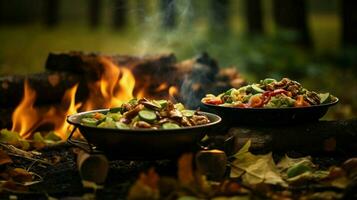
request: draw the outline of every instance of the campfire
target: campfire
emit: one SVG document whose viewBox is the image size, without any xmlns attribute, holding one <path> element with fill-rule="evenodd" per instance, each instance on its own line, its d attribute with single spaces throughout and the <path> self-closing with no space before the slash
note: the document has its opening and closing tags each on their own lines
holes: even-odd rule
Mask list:
<svg viewBox="0 0 357 200">
<path fill-rule="evenodd" d="M 215 132 L 208 135 L 200 142 L 201 151 L 164 160 L 144 161 L 134 161 L 111 159 L 106 151 L 97 151 L 96 147 L 83 140 L 78 131 L 75 136 L 80 148 L 75 148 L 65 141 L 76 129 L 66 122 L 67 116 L 84 111 L 106 108 L 117 108 L 129 100 L 146 98 L 153 100 L 167 99 L 171 102 L 182 102 L 189 108 L 195 109 L 199 107 L 201 98 L 208 93 L 218 94 L 223 91 L 245 85 L 245 81 L 234 67 L 221 68 L 216 61 L 204 53 L 192 59 L 177 61 L 173 54 L 167 54 L 141 57 L 121 55 L 108 55 L 93 53 L 69 52 L 67 53 L 51 53 L 47 59 L 44 72 L 22 76 L 9 76 L 0 78 L 1 110 L 4 117 L 0 119 L 1 129 L 0 166 L 4 166 L 4 171 L 0 172 L 0 177 L 5 181 L 2 186 L 7 191 L 14 192 L 17 196 L 19 191 L 33 192 L 36 197 L 43 197 L 35 191 L 45 191 L 57 197 L 76 196 L 82 195 L 88 189 L 103 189 L 96 193 L 97 198 L 110 198 L 113 194 L 125 198 L 160 198 L 196 195 L 204 198 L 222 196 L 246 195 L 263 198 L 282 197 L 291 198 L 295 195 L 314 195 L 315 191 L 329 192 L 332 187 L 334 197 L 355 195 L 348 188 L 355 188 L 353 176 L 356 160 L 352 152 L 356 152 L 355 133 L 356 121 L 322 121 L 314 123 L 292 124 L 285 126 L 238 126 L 234 124 L 222 124 Z M 314 184 L 308 189 L 298 185 L 308 180 Z M 170 147 L 181 142 L 173 139 Z M 145 149 L 136 147 L 142 154 L 146 153 Z M 186 134 L 194 134 L 193 130 L 187 130 Z M 142 140 L 140 144 L 145 144 L 146 140 Z M 136 145 L 128 144 L 128 148 Z M 144 104 L 149 102 L 145 99 Z"/>
<path fill-rule="evenodd" d="M 199 96 L 192 98 L 207 91 L 238 86 L 244 83 L 238 72 L 231 68 L 223 69 L 218 75 L 214 75 L 218 69 L 217 63 L 206 54 L 200 56 L 196 58 L 176 63 L 176 59 L 173 54 L 154 56 L 140 57 L 124 56 L 112 56 L 96 54 L 86 54 L 78 52 L 57 54 L 50 54 L 46 63 L 47 73 L 31 75 L 27 77 L 18 77 L 21 81 L 14 81 L 12 76 L 1 79 L 2 85 L 1 91 L 4 95 L 9 94 L 1 104 L 13 106 L 21 95 L 23 97 L 12 113 L 12 131 L 18 132 L 22 138 L 31 138 L 35 132 L 43 130 L 48 131 L 53 131 L 63 139 L 67 139 L 70 127 L 66 120 L 67 116 L 78 112 L 104 108 L 116 107 L 133 98 L 140 98 L 182 100 L 190 106 L 196 106 L 199 101 Z M 23 95 L 21 93 L 11 94 L 12 87 L 23 88 Z M 40 75 L 46 77 L 40 81 L 36 80 Z M 185 90 L 181 96 L 179 90 Z M 10 124 L 3 120 L 2 124 Z"/>
</svg>

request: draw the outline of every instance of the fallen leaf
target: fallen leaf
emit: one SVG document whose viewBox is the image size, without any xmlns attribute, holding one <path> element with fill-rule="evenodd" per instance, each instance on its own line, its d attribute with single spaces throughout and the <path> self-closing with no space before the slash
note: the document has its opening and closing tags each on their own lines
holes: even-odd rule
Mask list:
<svg viewBox="0 0 357 200">
<path fill-rule="evenodd" d="M 329 171 L 319 170 L 313 172 L 312 171 L 308 171 L 298 175 L 291 178 L 287 178 L 286 180 L 289 184 L 298 185 L 302 185 L 312 181 L 320 181 L 325 178 L 329 175 Z"/>
<path fill-rule="evenodd" d="M 20 168 L 13 168 L 8 170 L 8 173 L 12 180 L 14 180 L 16 182 L 23 183 L 27 182 L 31 182 L 33 179 L 33 178 L 32 174 L 24 169 Z"/>
<path fill-rule="evenodd" d="M 249 139 L 244 146 L 235 154 L 231 157 L 238 159 L 243 159 L 243 157 L 247 157 L 246 162 L 247 164 L 248 162 L 253 163 L 254 161 L 254 159 L 249 161 L 250 158 L 253 158 L 250 156 L 246 156 L 247 153 L 249 153 L 249 149 L 251 145 L 251 141 Z M 232 167 L 230 177 L 235 178 L 235 177 L 239 177 L 245 172 L 244 169 L 237 167 Z M 234 166 L 235 166 L 234 164 L 238 162 L 237 160 L 231 164 Z"/>
<path fill-rule="evenodd" d="M 1 188 L 4 189 L 16 192 L 24 192 L 28 191 L 28 187 L 25 186 L 14 182 L 15 181 L 10 180 L 5 182 L 0 185 Z"/>
<path fill-rule="evenodd" d="M 312 159 L 311 156 L 302 157 L 298 158 L 290 158 L 289 156 L 285 155 L 285 157 L 278 162 L 277 167 L 281 173 L 296 165 L 302 163 L 307 166 L 312 167 L 310 168 L 315 168 L 316 166 L 312 163 Z"/>
<path fill-rule="evenodd" d="M 16 132 L 10 131 L 6 129 L 2 129 L 0 132 L 0 142 L 7 144 L 14 145 L 16 147 L 21 148 L 22 146 L 20 139 L 21 139 L 18 133 Z"/>
<path fill-rule="evenodd" d="M 46 143 L 43 137 L 40 132 L 35 132 L 37 133 L 34 133 L 32 140 L 31 145 L 33 148 L 38 150 L 44 148 L 46 145 Z"/>
<path fill-rule="evenodd" d="M 63 140 L 57 135 L 56 135 L 54 131 L 52 131 L 48 133 L 44 138 L 45 141 L 50 142 L 50 141 L 53 142 L 57 142 Z"/>
<path fill-rule="evenodd" d="M 349 177 L 353 178 L 357 177 L 357 158 L 351 158 L 349 159 L 343 163 L 342 167 L 347 173 Z"/>
<path fill-rule="evenodd" d="M 265 183 L 284 186 L 288 186 L 287 185 L 280 175 L 275 163 L 272 157 L 271 153 L 264 155 L 254 155 L 249 152 L 250 140 L 233 156 L 235 159 L 231 164 L 231 168 L 232 168 L 230 176 L 233 178 L 242 177 L 243 182 L 247 184 L 252 184 Z"/>
<path fill-rule="evenodd" d="M 198 197 L 190 196 L 184 196 L 180 197 L 176 200 L 201 200 L 197 198 Z"/>
<path fill-rule="evenodd" d="M 0 166 L 12 163 L 13 162 L 6 152 L 2 150 L 0 150 Z"/>
</svg>

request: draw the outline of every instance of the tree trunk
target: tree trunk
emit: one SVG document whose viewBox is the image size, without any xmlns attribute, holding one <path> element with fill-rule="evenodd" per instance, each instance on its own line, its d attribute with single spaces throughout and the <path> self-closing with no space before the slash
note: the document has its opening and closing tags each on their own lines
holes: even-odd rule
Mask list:
<svg viewBox="0 0 357 200">
<path fill-rule="evenodd" d="M 35 13 L 36 1 L 35 3 L 30 1 L 18 0 L 0 0 L 0 24 L 10 25 L 19 24 L 27 24 L 33 22 L 37 19 L 36 12 Z"/>
<path fill-rule="evenodd" d="M 211 0 L 211 13 L 212 11 L 211 18 L 211 25 L 213 30 L 222 31 L 226 31 L 228 28 L 228 16 L 229 4 L 229 0 Z"/>
<path fill-rule="evenodd" d="M 128 4 L 127 0 L 114 0 L 114 5 L 113 22 L 114 28 L 120 30 L 118 29 L 123 29 L 127 23 L 127 14 Z"/>
<path fill-rule="evenodd" d="M 89 5 L 89 14 L 90 26 L 93 28 L 97 27 L 100 24 L 101 16 L 102 1 L 98 0 L 90 0 Z"/>
<path fill-rule="evenodd" d="M 304 46 L 308 46 L 311 44 L 311 40 L 309 34 L 307 23 L 306 0 L 273 0 L 273 15 L 275 22 L 279 28 L 295 31 L 299 35 L 297 35 L 296 43 Z"/>
<path fill-rule="evenodd" d="M 263 20 L 262 11 L 262 7 L 261 0 L 247 0 L 245 1 L 246 5 L 246 12 L 247 28 L 249 33 L 258 34 L 264 33 L 263 32 L 263 27 L 262 18 Z"/>
<path fill-rule="evenodd" d="M 59 21 L 59 11 L 60 1 L 58 0 L 44 0 L 44 5 L 45 23 L 48 27 L 52 27 L 57 25 Z"/>
<path fill-rule="evenodd" d="M 176 15 L 175 0 L 161 0 L 162 19 L 162 24 L 163 28 L 170 29 L 174 28 L 176 24 Z"/>
<path fill-rule="evenodd" d="M 346 46 L 357 46 L 357 11 L 356 13 L 357 5 L 357 1 L 349 0 L 342 0 L 342 27 L 342 37 L 343 45 Z"/>
<path fill-rule="evenodd" d="M 144 23 L 145 19 L 145 18 L 147 15 L 147 1 L 143 0 L 136 0 L 136 11 L 137 9 L 136 15 L 137 21 L 140 23 Z"/>
</svg>

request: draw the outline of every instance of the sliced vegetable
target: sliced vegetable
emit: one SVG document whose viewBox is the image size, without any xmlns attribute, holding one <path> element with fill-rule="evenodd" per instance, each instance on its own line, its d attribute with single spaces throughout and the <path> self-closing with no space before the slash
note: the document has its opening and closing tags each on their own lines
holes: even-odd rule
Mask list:
<svg viewBox="0 0 357 200">
<path fill-rule="evenodd" d="M 99 114 L 98 112 L 94 114 L 94 118 L 98 120 L 102 120 L 106 118 L 106 116 L 104 114 L 100 113 Z"/>
<path fill-rule="evenodd" d="M 130 128 L 127 124 L 120 122 L 116 122 L 115 125 L 118 129 L 129 129 Z"/>
<path fill-rule="evenodd" d="M 161 106 L 161 108 L 165 108 L 167 105 L 168 101 L 166 100 L 153 100 L 153 102 Z"/>
<path fill-rule="evenodd" d="M 174 104 L 174 106 L 177 110 L 181 111 L 185 109 L 184 105 L 181 103 L 178 103 Z"/>
<path fill-rule="evenodd" d="M 278 82 L 274 79 L 270 78 L 268 78 L 264 79 L 262 82 L 261 80 L 262 84 L 269 84 L 274 82 Z"/>
<path fill-rule="evenodd" d="M 236 90 L 233 88 L 230 89 L 225 92 L 225 95 L 231 95 L 232 91 Z"/>
<path fill-rule="evenodd" d="M 152 121 L 156 120 L 157 117 L 155 112 L 150 110 L 142 110 L 138 113 L 139 115 L 139 117 L 143 120 L 148 122 L 152 122 Z"/>
<path fill-rule="evenodd" d="M 320 93 L 319 95 L 320 99 L 320 103 L 326 103 L 330 101 L 330 94 L 328 93 Z"/>
<path fill-rule="evenodd" d="M 264 102 L 263 99 L 262 95 L 260 94 L 255 94 L 257 95 L 253 95 L 250 99 L 249 102 L 249 106 L 253 108 L 260 107 L 262 107 Z"/>
<path fill-rule="evenodd" d="M 98 122 L 99 121 L 95 118 L 82 118 L 81 121 L 83 124 L 91 126 L 96 126 Z"/>
<path fill-rule="evenodd" d="M 260 108 L 272 108 L 295 107 L 299 107 L 312 106 L 333 101 L 337 101 L 338 99 L 328 93 L 318 95 L 316 92 L 307 90 L 301 86 L 301 84 L 296 81 L 291 80 L 287 78 L 284 78 L 279 81 L 270 78 L 266 78 L 258 83 L 247 85 L 236 89 L 232 88 L 216 96 L 211 94 L 206 95 L 201 101 L 206 104 L 217 105 L 228 107 Z M 262 96 L 255 96 L 260 95 Z"/>
<path fill-rule="evenodd" d="M 173 129 L 180 128 L 180 126 L 178 124 L 169 122 L 168 123 L 164 123 L 162 126 L 163 129 Z"/>
<path fill-rule="evenodd" d="M 167 100 L 149 100 L 144 98 L 139 100 L 131 100 L 130 103 L 123 103 L 120 108 L 114 108 L 105 113 L 101 113 L 97 112 L 84 115 L 81 121 L 82 124 L 90 126 L 94 126 L 104 128 L 128 129 L 132 128 L 138 129 L 159 129 L 164 127 L 168 129 L 173 128 L 179 128 L 185 126 L 192 126 L 205 124 L 211 122 L 206 115 L 196 113 L 194 110 L 187 110 L 182 103 L 174 104 Z"/>
<path fill-rule="evenodd" d="M 194 115 L 195 111 L 191 110 L 182 110 L 181 113 L 186 117 L 192 117 Z"/>
<path fill-rule="evenodd" d="M 265 91 L 256 85 L 253 85 L 251 86 L 254 94 L 258 93 L 262 93 Z"/>
<path fill-rule="evenodd" d="M 309 171 L 312 171 L 312 168 L 308 166 L 303 163 L 298 163 L 300 164 L 297 164 L 291 167 L 287 170 L 287 177 L 290 178 L 294 177 Z"/>
<path fill-rule="evenodd" d="M 117 113 L 122 111 L 122 107 L 113 107 L 115 108 L 111 108 L 110 107 L 109 112 L 113 113 Z"/>
<path fill-rule="evenodd" d="M 112 118 L 114 121 L 119 121 L 122 116 L 121 114 L 117 113 L 108 113 L 107 116 L 108 117 Z"/>
</svg>

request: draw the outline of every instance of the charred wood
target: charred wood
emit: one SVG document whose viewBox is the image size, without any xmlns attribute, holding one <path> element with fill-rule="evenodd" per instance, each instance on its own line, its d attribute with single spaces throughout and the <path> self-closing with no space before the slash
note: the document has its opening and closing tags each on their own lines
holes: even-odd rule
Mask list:
<svg viewBox="0 0 357 200">
<path fill-rule="evenodd" d="M 45 66 L 47 70 L 71 72 L 85 75 L 92 79 L 98 80 L 104 69 L 100 58 L 106 58 L 111 60 L 115 64 L 121 67 L 126 67 L 134 70 L 134 75 L 140 75 L 148 73 L 154 75 L 160 72 L 164 73 L 168 71 L 173 69 L 173 66 L 176 61 L 176 57 L 172 54 L 165 54 L 159 55 L 138 57 L 134 56 L 122 55 L 105 55 L 98 53 L 87 53 L 72 51 L 74 52 L 62 53 L 50 53 L 47 59 Z"/>
<path fill-rule="evenodd" d="M 140 57 L 121 55 L 104 55 L 96 53 L 68 52 L 70 53 L 51 53 L 48 58 L 46 64 L 46 69 L 50 70 L 65 71 L 79 74 L 83 74 L 86 79 L 98 80 L 104 68 L 100 58 L 106 58 L 111 60 L 115 64 L 120 67 L 125 67 L 131 70 L 136 80 L 136 89 L 134 93 L 138 90 L 145 90 L 148 97 L 158 94 L 155 90 L 160 84 L 165 83 L 169 86 L 175 86 L 179 89 L 181 94 L 180 99 L 190 107 L 194 107 L 199 105 L 200 99 L 207 93 L 218 93 L 229 88 L 242 86 L 245 83 L 243 79 L 234 67 L 230 68 L 224 68 L 220 70 L 217 62 L 206 53 L 201 54 L 195 58 L 177 62 L 176 57 L 172 54 L 164 54 L 152 56 L 146 56 Z"/>
<path fill-rule="evenodd" d="M 43 104 L 56 103 L 60 101 L 65 91 L 81 81 L 81 77 L 77 75 L 72 73 L 62 72 L 45 72 L 43 73 L 33 74 L 25 76 L 18 75 L 10 76 L 0 77 L 0 93 L 2 97 L 0 100 L 0 106 L 4 108 L 10 108 L 18 105 L 23 97 L 24 83 L 26 79 L 30 85 L 36 92 L 37 97 L 36 104 Z"/>
</svg>

